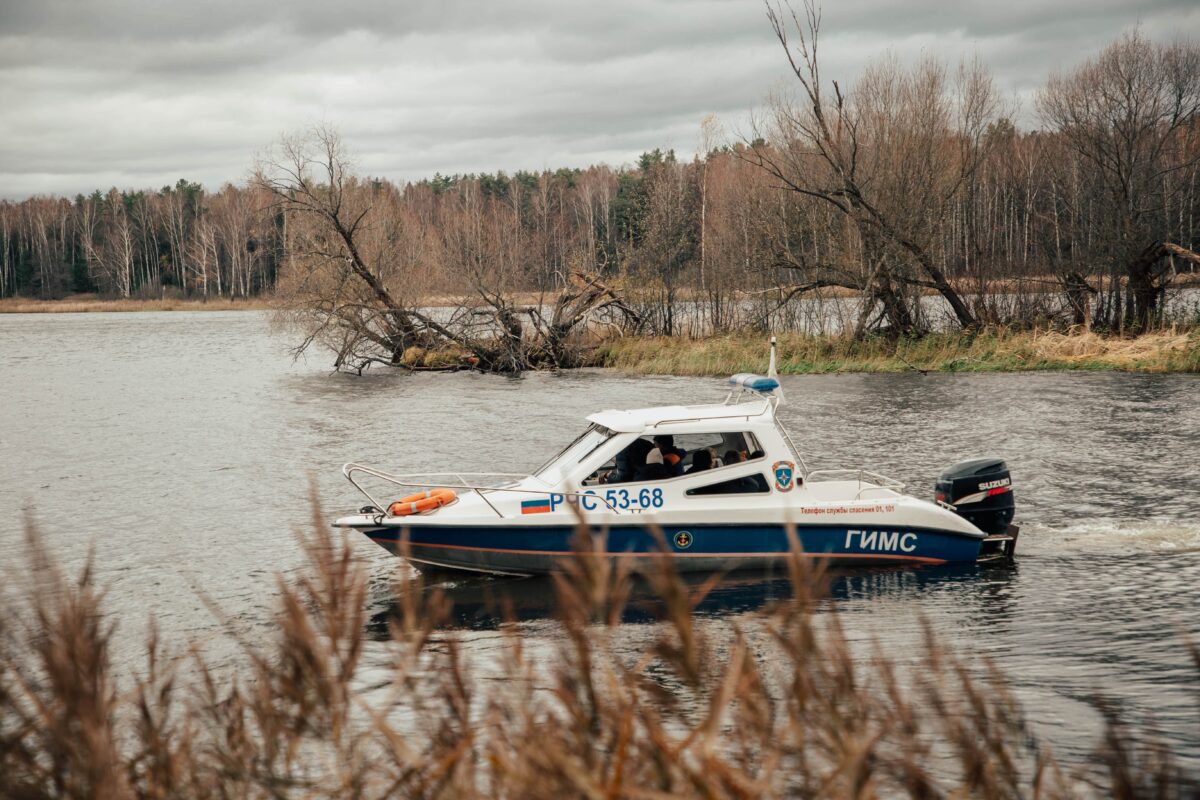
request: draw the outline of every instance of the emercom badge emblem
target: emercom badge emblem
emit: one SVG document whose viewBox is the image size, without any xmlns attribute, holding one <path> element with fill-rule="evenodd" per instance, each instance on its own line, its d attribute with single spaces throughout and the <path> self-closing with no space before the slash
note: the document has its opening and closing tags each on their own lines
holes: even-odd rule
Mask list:
<svg viewBox="0 0 1200 800">
<path fill-rule="evenodd" d="M 775 462 L 772 469 L 775 479 L 776 489 L 781 492 L 788 492 L 793 488 L 794 482 L 794 462 L 786 461 Z"/>
</svg>

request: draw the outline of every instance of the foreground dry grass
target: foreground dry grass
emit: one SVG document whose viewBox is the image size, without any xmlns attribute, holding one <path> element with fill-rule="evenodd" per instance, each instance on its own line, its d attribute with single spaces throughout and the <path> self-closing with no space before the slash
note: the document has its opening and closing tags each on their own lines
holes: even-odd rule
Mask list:
<svg viewBox="0 0 1200 800">
<path fill-rule="evenodd" d="M 95 295 L 74 295 L 58 300 L 44 300 L 21 298 L 0 298 L 0 313 L 83 313 L 106 312 L 259 310 L 271 308 L 270 298 L 211 298 L 207 300 L 174 298 L 156 299 L 105 299 Z"/>
<path fill-rule="evenodd" d="M 779 336 L 780 373 L 900 372 L 913 370 L 947 372 L 1022 371 L 1054 369 L 1159 372 L 1200 372 L 1200 329 L 1187 331 L 1167 330 L 1130 338 L 1102 336 L 1092 332 L 1024 331 L 997 330 L 978 333 L 933 334 L 914 340 L 861 339 L 783 334 Z M 707 376 L 762 371 L 765 361 L 765 334 L 744 334 L 700 339 L 676 337 L 628 337 L 603 344 L 593 353 L 592 364 L 635 373 Z"/>
<path fill-rule="evenodd" d="M 581 547 L 571 572 L 557 582 L 562 643 L 550 658 L 526 653 L 519 628 L 507 625 L 497 680 L 472 681 L 472 664 L 449 635 L 434 634 L 447 612 L 445 598 L 410 581 L 398 583 L 387 701 L 367 702 L 360 692 L 367 578 L 346 540 L 327 531 L 314 504 L 314 531 L 302 540 L 311 561 L 308 578 L 279 585 L 278 629 L 267 641 L 241 643 L 248 666 L 233 676 L 218 675 L 196 654 L 173 659 L 152 635 L 143 666 L 129 691 L 118 691 L 110 663 L 111 622 L 102 614 L 103 595 L 88 573 L 68 582 L 29 536 L 36 591 L 0 616 L 0 798 L 245 798 L 346 797 L 676 798 L 685 797 L 929 798 L 1192 797 L 1199 785 L 1173 765 L 1169 752 L 1129 733 L 1113 716 L 1091 768 L 1068 775 L 1032 734 L 995 669 L 983 680 L 929 636 L 902 657 L 915 669 L 901 669 L 881 652 L 867 664 L 855 660 L 834 613 L 814 614 L 821 578 L 796 557 L 791 566 L 795 599 L 762 613 L 756 624 L 770 639 L 749 644 L 744 629 L 731 621 L 720 649 L 693 618 L 692 607 L 712 585 L 689 588 L 667 570 L 647 577 L 661 599 L 664 621 L 639 659 L 617 658 L 611 646 L 631 579 Z"/>
</svg>

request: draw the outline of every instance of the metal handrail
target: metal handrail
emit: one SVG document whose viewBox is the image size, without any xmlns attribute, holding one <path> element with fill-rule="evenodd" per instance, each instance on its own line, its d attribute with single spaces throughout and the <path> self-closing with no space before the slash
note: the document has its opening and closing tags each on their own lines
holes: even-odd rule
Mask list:
<svg viewBox="0 0 1200 800">
<path fill-rule="evenodd" d="M 776 416 L 775 423 L 777 428 L 783 436 L 790 450 L 798 462 L 806 480 L 811 473 L 808 469 L 805 461 L 798 448 L 795 444 L 786 428 Z"/>
<path fill-rule="evenodd" d="M 599 500 L 610 510 L 617 514 L 621 513 L 617 507 L 601 494 L 593 493 L 518 488 L 505 486 L 468 484 L 465 478 L 482 476 L 523 479 L 536 476 L 520 473 L 457 472 L 425 473 L 411 473 L 404 475 L 395 475 L 367 466 L 351 462 L 344 465 L 342 471 L 345 476 L 374 506 L 382 511 L 385 507 L 359 484 L 352 476 L 357 472 L 362 472 L 397 485 L 410 488 L 458 488 L 475 491 L 500 519 L 505 519 L 504 515 L 485 497 L 484 492 L 502 492 L 523 493 L 539 495 L 560 495 L 564 497 L 580 497 L 585 496 Z M 411 476 L 434 478 L 441 476 L 453 476 L 459 480 L 459 484 L 451 485 L 445 482 L 423 482 L 411 480 Z"/>
<path fill-rule="evenodd" d="M 822 469 L 809 472 L 805 480 L 813 480 L 813 476 L 823 476 L 819 479 L 825 480 L 834 479 L 834 476 L 853 476 L 858 482 L 863 483 L 870 481 L 875 483 L 877 488 L 886 488 L 901 492 L 905 487 L 905 483 L 872 471 L 864 469 Z"/>
<path fill-rule="evenodd" d="M 458 488 L 470 489 L 497 488 L 493 486 L 483 487 L 468 485 L 466 477 L 486 477 L 512 479 L 522 479 L 530 476 L 517 473 L 472 473 L 450 472 L 411 473 L 404 475 L 395 475 L 370 467 L 351 462 L 344 465 L 342 471 L 345 476 L 357 490 L 371 501 L 372 505 L 382 511 L 387 506 L 375 498 L 354 479 L 353 473 L 362 472 L 396 485 L 411 488 L 449 488 L 445 482 L 431 483 L 413 481 L 411 477 L 436 478 L 451 475 L 459 481 Z M 480 496 L 499 517 L 503 518 L 503 514 L 479 491 Z"/>
<path fill-rule="evenodd" d="M 654 423 L 651 427 L 656 428 L 663 425 L 670 425 L 691 422 L 706 422 L 716 420 L 745 419 L 748 420 L 753 417 L 765 416 L 772 407 L 769 400 L 762 410 L 754 413 L 743 413 L 715 416 L 693 417 L 674 418 L 662 420 Z"/>
</svg>

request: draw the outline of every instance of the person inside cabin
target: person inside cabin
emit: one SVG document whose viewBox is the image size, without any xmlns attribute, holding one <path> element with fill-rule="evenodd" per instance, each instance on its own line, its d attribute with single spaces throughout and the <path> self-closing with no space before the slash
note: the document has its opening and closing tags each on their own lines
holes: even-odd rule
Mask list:
<svg viewBox="0 0 1200 800">
<path fill-rule="evenodd" d="M 713 458 L 711 449 L 707 448 L 703 448 L 696 451 L 693 455 L 692 466 L 687 470 L 686 474 L 693 474 L 711 469 L 713 464 Z"/>
<path fill-rule="evenodd" d="M 683 460 L 686 455 L 686 451 L 675 446 L 673 436 L 669 434 L 661 434 L 655 436 L 653 440 L 657 448 L 662 454 L 664 464 L 671 478 L 683 475 Z"/>
<path fill-rule="evenodd" d="M 637 477 L 638 480 L 652 481 L 653 480 L 661 480 L 670 477 L 670 473 L 664 461 L 664 457 L 662 452 L 659 448 L 654 448 L 646 455 L 646 462 L 644 467 Z"/>
<path fill-rule="evenodd" d="M 727 493 L 752 493 L 760 491 L 755 476 L 748 475 L 729 481 L 726 489 Z M 724 455 L 724 465 L 729 466 L 744 463 L 748 460 L 741 451 L 730 449 Z"/>
<path fill-rule="evenodd" d="M 617 454 L 614 463 L 614 469 L 602 478 L 600 482 L 605 484 L 630 482 L 636 479 L 645 468 L 647 455 L 653 448 L 652 443 L 643 438 L 638 438 Z"/>
</svg>

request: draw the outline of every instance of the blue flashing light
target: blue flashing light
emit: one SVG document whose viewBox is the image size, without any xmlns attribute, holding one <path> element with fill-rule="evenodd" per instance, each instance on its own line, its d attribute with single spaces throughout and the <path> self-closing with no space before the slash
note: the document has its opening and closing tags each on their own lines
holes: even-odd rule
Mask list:
<svg viewBox="0 0 1200 800">
<path fill-rule="evenodd" d="M 780 383 L 776 379 L 750 373 L 741 373 L 733 375 L 729 378 L 729 382 L 732 386 L 764 394 L 772 392 L 779 388 Z"/>
</svg>

